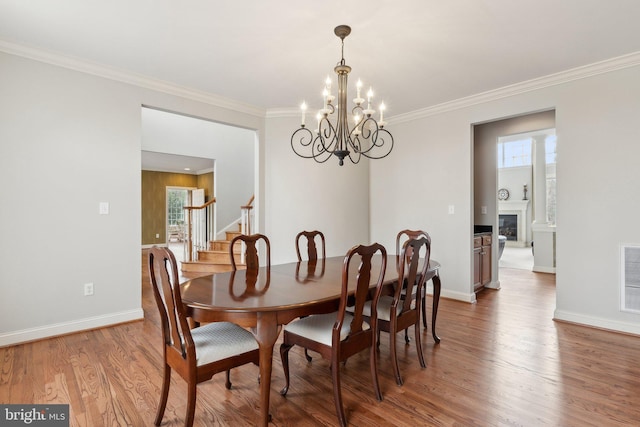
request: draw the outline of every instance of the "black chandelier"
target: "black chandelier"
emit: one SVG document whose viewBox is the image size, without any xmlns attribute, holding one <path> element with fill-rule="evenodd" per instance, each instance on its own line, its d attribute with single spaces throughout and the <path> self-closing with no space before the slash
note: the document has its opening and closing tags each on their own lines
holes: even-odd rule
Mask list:
<svg viewBox="0 0 640 427">
<path fill-rule="evenodd" d="M 385 106 L 381 102 L 378 122 L 372 117 L 376 110 L 371 110 L 371 102 L 373 94 L 371 87 L 367 94 L 367 109 L 363 108 L 364 100 L 361 96 L 362 84 L 359 80 L 356 87 L 357 95 L 353 101 L 355 105 L 351 111 L 351 120 L 354 126 L 349 129 L 349 120 L 347 112 L 347 82 L 351 67 L 345 64 L 344 53 L 344 39 L 351 33 L 351 27 L 344 25 L 340 25 L 334 29 L 334 33 L 342 40 L 342 56 L 341 60 L 334 69 L 338 77 L 338 102 L 336 107 L 333 103 L 336 97 L 331 94 L 331 80 L 328 76 L 323 94 L 324 98 L 324 106 L 317 114 L 318 127 L 313 132 L 305 126 L 306 102 L 301 105 L 302 114 L 301 127 L 292 134 L 291 141 L 292 150 L 299 156 L 305 158 L 312 158 L 319 163 L 324 163 L 330 158 L 332 154 L 338 157 L 340 167 L 344 164 L 345 156 L 355 164 L 359 162 L 362 156 L 372 159 L 379 159 L 388 156 L 392 149 L 394 143 L 392 135 L 384 128 L 385 123 L 383 117 Z M 337 117 L 334 123 L 329 119 L 337 110 Z"/>
</svg>

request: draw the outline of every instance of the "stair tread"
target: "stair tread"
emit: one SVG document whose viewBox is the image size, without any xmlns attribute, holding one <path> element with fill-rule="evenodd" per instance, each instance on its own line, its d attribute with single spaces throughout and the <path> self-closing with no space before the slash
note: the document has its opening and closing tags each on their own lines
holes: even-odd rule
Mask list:
<svg viewBox="0 0 640 427">
<path fill-rule="evenodd" d="M 184 264 L 195 265 L 193 264 L 208 265 L 221 265 L 223 266 L 227 264 L 220 264 L 219 262 L 204 260 L 199 260 L 197 261 L 180 261 Z M 243 266 L 246 264 L 236 263 L 237 266 Z"/>
<path fill-rule="evenodd" d="M 201 258 L 215 258 L 213 259 L 201 259 L 194 261 L 183 261 L 182 271 L 204 272 L 208 272 L 214 273 L 231 270 L 231 263 L 229 259 L 221 261 L 221 258 L 229 256 L 229 246 L 233 238 L 237 235 L 241 235 L 241 232 L 234 232 L 226 231 L 227 240 L 211 240 L 208 244 L 208 249 L 202 249 L 197 251 Z M 239 242 L 236 242 L 237 247 L 233 251 L 234 256 L 240 257 L 242 252 Z M 236 261 L 236 266 L 240 269 L 246 268 L 246 265 Z M 215 246 L 224 248 L 222 249 L 209 249 Z"/>
</svg>

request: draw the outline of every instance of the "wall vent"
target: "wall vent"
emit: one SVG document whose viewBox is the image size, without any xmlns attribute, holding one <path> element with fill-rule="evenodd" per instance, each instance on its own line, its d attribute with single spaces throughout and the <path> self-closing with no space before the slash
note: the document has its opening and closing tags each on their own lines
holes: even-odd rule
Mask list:
<svg viewBox="0 0 640 427">
<path fill-rule="evenodd" d="M 640 245 L 623 245 L 621 249 L 621 299 L 621 309 L 624 311 L 630 311 L 640 313 Z"/>
</svg>

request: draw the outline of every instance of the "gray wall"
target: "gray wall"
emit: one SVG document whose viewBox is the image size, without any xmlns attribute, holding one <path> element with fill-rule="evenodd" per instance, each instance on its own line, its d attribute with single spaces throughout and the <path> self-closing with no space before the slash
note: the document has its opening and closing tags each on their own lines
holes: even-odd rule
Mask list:
<svg viewBox="0 0 640 427">
<path fill-rule="evenodd" d="M 472 287 L 471 236 L 474 217 L 473 125 L 533 112 L 555 109 L 558 144 L 557 191 L 557 305 L 554 318 L 640 334 L 640 316 L 620 310 L 620 244 L 640 242 L 640 227 L 636 226 L 640 203 L 637 193 L 640 171 L 636 164 L 640 154 L 640 129 L 637 125 L 637 114 L 640 108 L 640 67 L 637 58 L 630 58 L 625 68 L 615 61 L 605 73 L 605 67 L 581 70 L 580 76 L 575 73 L 524 85 L 521 91 L 511 88 L 461 101 L 390 121 L 389 130 L 395 134 L 397 148 L 390 157 L 371 164 L 371 238 L 390 245 L 394 231 L 406 227 L 422 227 L 433 236 L 433 256 L 442 263 L 443 296 L 474 301 Z M 414 166 L 419 166 L 411 185 L 403 185 Z M 455 215 L 448 215 L 448 205 L 455 205 Z"/>
<path fill-rule="evenodd" d="M 8 344 L 141 318 L 141 268 L 140 249 L 141 217 L 141 105 L 148 105 L 257 130 L 259 138 L 264 138 L 264 110 L 259 116 L 213 105 L 202 95 L 198 101 L 12 55 L 0 53 L 0 179 L 7 184 L 2 192 L 6 203 L 0 204 L 0 233 L 8 244 L 0 245 L 0 258 L 4 261 L 0 273 L 0 346 Z M 110 202 L 110 215 L 98 215 L 99 202 Z M 95 295 L 83 297 L 83 285 L 94 282 Z"/>
<path fill-rule="evenodd" d="M 358 165 L 317 164 L 295 157 L 289 146 L 291 132 L 297 127 L 298 112 L 288 117 L 269 116 L 267 112 L 218 103 L 214 97 L 192 95 L 171 89 L 114 80 L 2 53 L 0 57 L 0 177 L 6 184 L 2 193 L 9 202 L 0 204 L 0 233 L 8 244 L 0 245 L 3 267 L 0 271 L 0 345 L 141 318 L 140 259 L 140 193 L 141 105 L 145 105 L 257 130 L 256 211 L 259 229 L 272 237 L 272 262 L 294 260 L 293 236 L 301 229 L 319 228 L 327 234 L 330 255 L 340 255 L 357 242 L 378 241 L 393 249 L 396 232 L 404 228 L 422 228 L 432 233 L 434 258 L 442 263 L 443 296 L 473 302 L 472 285 L 471 237 L 474 214 L 473 125 L 535 111 L 555 109 L 558 144 L 558 185 L 557 298 L 556 318 L 640 334 L 639 314 L 620 312 L 620 244 L 640 242 L 640 229 L 637 225 L 640 146 L 636 112 L 640 111 L 640 66 L 636 58 L 579 75 L 502 92 L 390 119 L 388 127 L 395 137 L 396 147 L 388 158 Z M 95 283 L 95 296 L 82 297 L 83 283 Z M 110 202 L 110 215 L 98 215 L 98 203 Z M 447 214 L 451 204 L 456 213 Z"/>
</svg>

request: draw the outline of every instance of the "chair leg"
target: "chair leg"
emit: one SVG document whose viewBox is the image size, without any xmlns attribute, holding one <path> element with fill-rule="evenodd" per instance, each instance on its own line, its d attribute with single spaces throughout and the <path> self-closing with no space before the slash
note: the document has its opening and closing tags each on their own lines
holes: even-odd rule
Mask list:
<svg viewBox="0 0 640 427">
<path fill-rule="evenodd" d="M 397 334 L 393 333 L 394 328 L 392 326 L 390 334 L 389 332 L 390 338 L 390 346 L 392 362 L 392 366 L 394 371 L 396 382 L 399 386 L 403 386 L 403 381 L 399 369 L 397 354 L 396 335 Z"/>
<path fill-rule="evenodd" d="M 313 361 L 312 360 L 312 358 L 309 354 L 308 351 L 309 350 L 305 348 L 304 351 L 306 360 L 309 362 Z"/>
<path fill-rule="evenodd" d="M 185 427 L 192 427 L 193 425 L 195 413 L 196 396 L 197 390 L 197 384 L 194 382 L 188 384 L 188 394 L 187 407 L 187 411 L 185 419 Z"/>
<path fill-rule="evenodd" d="M 331 367 L 333 386 L 335 407 L 340 426 L 345 427 L 347 426 L 346 417 L 344 411 L 341 392 L 340 369 L 339 363 L 337 358 L 332 357 L 332 369 Z"/>
<path fill-rule="evenodd" d="M 426 331 L 427 329 L 427 322 L 426 301 L 426 283 L 424 284 L 424 288 L 422 291 L 422 315 L 423 325 Z"/>
<path fill-rule="evenodd" d="M 383 399 L 379 383 L 377 365 L 377 361 L 378 355 L 376 350 L 372 345 L 370 353 L 370 364 L 372 380 L 374 387 L 375 394 L 378 401 L 382 401 Z"/>
<path fill-rule="evenodd" d="M 226 380 L 225 385 L 226 389 L 231 389 L 232 385 L 231 381 L 230 380 L 230 370 L 227 370 L 226 373 Z"/>
<path fill-rule="evenodd" d="M 161 395 L 156 417 L 154 423 L 156 426 L 160 425 L 164 414 L 168 397 L 169 387 L 170 385 L 171 369 L 169 365 L 165 364 L 163 376 L 163 381 Z"/>
<path fill-rule="evenodd" d="M 416 319 L 415 328 L 415 334 L 416 348 L 419 360 L 419 362 L 422 368 L 426 368 L 426 364 L 423 353 L 421 342 L 420 324 L 419 319 Z"/>
<path fill-rule="evenodd" d="M 289 363 L 288 356 L 289 350 L 293 347 L 292 345 L 283 343 L 280 347 L 280 354 L 284 372 L 285 378 L 285 386 L 281 389 L 280 393 L 282 396 L 286 396 L 290 384 Z"/>
<path fill-rule="evenodd" d="M 405 340 L 406 344 L 409 344 L 410 343 L 410 339 L 408 335 L 408 329 L 405 329 Z"/>
</svg>

